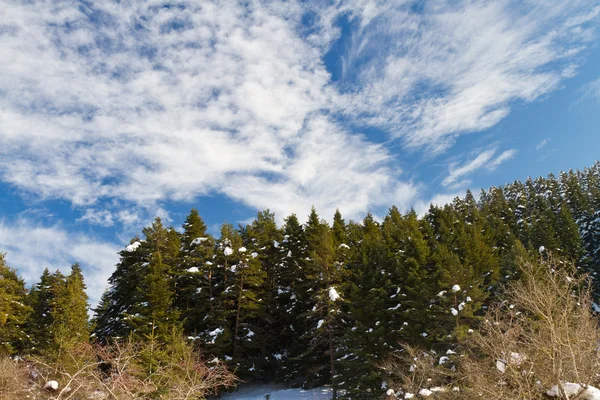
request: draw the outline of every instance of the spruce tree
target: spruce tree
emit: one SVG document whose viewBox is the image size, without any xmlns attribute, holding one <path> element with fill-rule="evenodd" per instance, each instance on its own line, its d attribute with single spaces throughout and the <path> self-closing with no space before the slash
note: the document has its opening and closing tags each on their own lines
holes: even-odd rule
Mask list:
<svg viewBox="0 0 600 400">
<path fill-rule="evenodd" d="M 62 297 L 66 283 L 64 275 L 59 271 L 51 273 L 46 268 L 41 276 L 40 281 L 32 287 L 28 296 L 27 303 L 33 310 L 28 319 L 25 326 L 29 341 L 28 346 L 29 352 L 37 354 L 54 354 L 58 347 L 55 340 L 56 336 L 56 330 L 55 317 L 57 313 L 55 310 L 56 301 Z"/>
<path fill-rule="evenodd" d="M 211 311 L 214 286 L 213 281 L 214 268 L 213 259 L 215 242 L 212 236 L 206 232 L 207 228 L 197 210 L 192 209 L 183 226 L 183 233 L 181 237 L 181 244 L 180 259 L 174 267 L 175 287 L 174 307 L 179 310 L 183 323 L 184 331 L 189 335 L 195 335 L 206 330 L 205 318 Z"/>
<path fill-rule="evenodd" d="M 88 342 L 90 333 L 90 327 L 88 319 L 88 298 L 82 270 L 78 263 L 72 265 L 70 274 L 66 277 L 64 281 L 57 285 L 54 294 L 54 298 L 51 304 L 52 329 L 54 336 L 53 340 L 60 349 L 70 348 L 77 344 Z"/>
<path fill-rule="evenodd" d="M 279 342 L 280 337 L 279 333 L 280 325 L 276 323 L 277 306 L 275 289 L 277 268 L 281 258 L 279 248 L 282 240 L 282 234 L 275 221 L 275 215 L 267 209 L 258 213 L 256 219 L 242 230 L 242 237 L 246 253 L 254 263 L 258 263 L 264 278 L 263 288 L 256 288 L 261 302 L 261 311 L 258 315 L 260 320 L 255 323 L 261 329 L 254 331 L 255 335 L 252 341 L 255 345 L 259 346 L 263 352 L 260 362 L 264 364 L 265 357 L 269 360 L 263 368 L 262 375 L 272 382 L 280 373 L 280 357 L 275 355 L 280 353 L 283 344 Z"/>
<path fill-rule="evenodd" d="M 339 291 L 339 273 L 334 267 L 335 250 L 331 229 L 325 221 L 321 221 L 313 206 L 305 229 L 308 248 L 308 257 L 301 287 L 302 297 L 308 299 L 307 303 L 311 307 L 303 316 L 306 320 L 306 330 L 303 334 L 303 339 L 308 340 L 308 345 L 302 357 L 306 372 L 306 385 L 311 386 L 317 386 L 331 381 L 334 392 L 334 398 L 337 390 L 335 367 L 335 354 L 340 314 Z"/>
<path fill-rule="evenodd" d="M 392 315 L 396 309 L 397 300 L 392 295 L 399 288 L 395 284 L 393 267 L 390 261 L 390 254 L 383 238 L 382 229 L 369 213 L 364 219 L 358 243 L 352 244 L 352 255 L 348 263 L 349 275 L 344 286 L 345 307 L 347 310 L 344 316 L 349 322 L 341 340 L 342 346 L 338 355 L 340 368 L 340 383 L 346 398 L 355 398 L 364 395 L 374 398 L 379 398 L 382 380 L 377 365 L 396 343 L 391 336 L 398 337 L 392 327 Z"/>
<path fill-rule="evenodd" d="M 278 327 L 278 343 L 280 347 L 274 354 L 275 362 L 280 368 L 276 378 L 294 386 L 303 382 L 302 376 L 303 366 L 301 356 L 306 349 L 306 344 L 302 337 L 307 328 L 305 321 L 302 316 L 309 311 L 307 294 L 302 289 L 305 284 L 304 277 L 308 255 L 308 246 L 304 230 L 296 215 L 292 214 L 285 219 L 283 229 L 283 238 L 277 247 L 279 251 L 278 258 L 279 260 L 275 267 L 274 275 L 275 283 L 274 287 L 275 307 L 274 315 L 275 323 Z"/>
</svg>

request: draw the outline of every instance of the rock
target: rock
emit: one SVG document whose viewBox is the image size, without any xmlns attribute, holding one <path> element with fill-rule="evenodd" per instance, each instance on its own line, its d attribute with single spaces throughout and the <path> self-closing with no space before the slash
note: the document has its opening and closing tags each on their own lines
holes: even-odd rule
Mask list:
<svg viewBox="0 0 600 400">
<path fill-rule="evenodd" d="M 44 389 L 50 391 L 54 391 L 58 390 L 59 386 L 59 383 L 55 380 L 51 380 L 47 382 L 46 382 L 44 386 Z"/>
</svg>

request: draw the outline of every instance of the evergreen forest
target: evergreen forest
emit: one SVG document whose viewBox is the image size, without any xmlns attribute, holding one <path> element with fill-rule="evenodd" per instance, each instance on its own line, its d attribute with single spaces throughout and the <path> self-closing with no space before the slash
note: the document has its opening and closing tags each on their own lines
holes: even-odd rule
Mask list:
<svg viewBox="0 0 600 400">
<path fill-rule="evenodd" d="M 181 229 L 166 225 L 158 217 L 124 247 L 105 293 L 89 319 L 84 272 L 76 263 L 67 274 L 45 270 L 37 283 L 28 288 L 15 269 L 9 267 L 0 255 L 0 352 L 15 357 L 52 356 L 79 343 L 109 344 L 121 340 L 169 344 L 177 334 L 200 351 L 206 362 L 225 366 L 242 382 L 278 382 L 294 387 L 332 386 L 334 397 L 352 399 L 377 399 L 385 395 L 388 386 L 380 365 L 392 354 L 403 351 L 407 345 L 443 353 L 462 344 L 479 330 L 483 317 L 507 283 L 520 279 L 518 260 L 554 256 L 574 262 L 580 272 L 588 272 L 593 279 L 600 271 L 600 161 L 589 168 L 520 181 L 474 193 L 469 191 L 444 206 L 431 206 L 424 216 L 392 206 L 381 220 L 368 213 L 362 221 L 348 221 L 338 210 L 332 218 L 313 208 L 308 217 L 291 214 L 279 226 L 270 210 L 260 211 L 252 222 L 244 226 L 222 225 L 218 236 L 210 235 L 199 211 L 192 208 Z"/>
</svg>

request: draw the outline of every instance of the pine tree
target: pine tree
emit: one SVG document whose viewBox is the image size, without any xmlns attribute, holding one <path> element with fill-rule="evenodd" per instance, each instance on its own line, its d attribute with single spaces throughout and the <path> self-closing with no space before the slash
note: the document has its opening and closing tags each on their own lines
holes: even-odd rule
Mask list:
<svg viewBox="0 0 600 400">
<path fill-rule="evenodd" d="M 336 249 L 340 246 L 346 244 L 348 238 L 347 227 L 339 209 L 336 209 L 333 220 L 332 231 L 333 238 L 334 242 L 334 246 Z"/>
<path fill-rule="evenodd" d="M 141 244 L 144 241 L 135 236 L 120 254 L 120 260 L 108 281 L 110 287 L 103 295 L 99 306 L 94 310 L 95 314 L 93 321 L 94 328 L 93 336 L 102 342 L 106 342 L 112 338 L 115 339 L 127 337 L 131 332 L 131 327 L 129 321 L 129 315 L 135 314 L 134 308 L 142 302 L 142 294 L 138 287 L 144 275 L 144 269 L 148 259 L 147 248 Z"/>
<path fill-rule="evenodd" d="M 559 250 L 559 254 L 575 262 L 580 262 L 581 267 L 583 262 L 582 257 L 584 253 L 582 246 L 582 242 L 577 224 L 571 213 L 570 209 L 566 201 L 561 201 L 556 217 L 556 227 L 553 229 L 556 231 L 557 235 Z"/>
<path fill-rule="evenodd" d="M 142 302 L 134 308 L 135 314 L 130 316 L 130 325 L 133 329 L 135 335 L 142 338 L 154 335 L 158 338 L 166 338 L 171 332 L 173 327 L 178 326 L 178 314 L 172 307 L 173 297 L 173 293 L 169 284 L 169 275 L 170 267 L 163 262 L 162 256 L 159 251 L 155 251 L 150 257 L 144 276 L 138 289 L 141 293 Z"/>
<path fill-rule="evenodd" d="M 581 233 L 582 246 L 585 250 L 586 262 L 587 269 L 596 282 L 595 287 L 595 294 L 597 298 L 600 297 L 600 284 L 597 282 L 600 277 L 600 197 L 591 200 L 592 210 L 580 220 L 579 228 Z"/>
<path fill-rule="evenodd" d="M 312 308 L 305 314 L 307 330 L 303 334 L 303 338 L 308 341 L 308 345 L 302 357 L 304 365 L 307 370 L 306 381 L 307 386 L 317 386 L 327 382 L 331 382 L 335 398 L 337 388 L 335 366 L 335 352 L 340 313 L 338 298 L 339 293 L 339 273 L 334 267 L 334 261 L 335 253 L 331 229 L 325 221 L 321 221 L 313 206 L 305 229 L 308 247 L 308 259 L 306 264 L 305 273 L 301 287 L 302 297 L 308 299 L 308 305 Z"/>
<path fill-rule="evenodd" d="M 399 337 L 393 327 L 393 315 L 397 308 L 396 296 L 399 282 L 395 281 L 395 270 L 382 230 L 369 213 L 363 221 L 359 240 L 352 244 L 352 255 L 348 263 L 349 275 L 344 286 L 347 312 L 343 315 L 349 322 L 342 338 L 339 358 L 341 382 L 346 398 L 353 398 L 365 395 L 378 399 L 382 381 L 380 373 L 377 368 L 377 364 L 392 348 Z M 390 228 L 390 221 L 400 214 L 393 208 L 384 224 L 386 234 L 394 235 Z"/>
<path fill-rule="evenodd" d="M 264 274 L 264 284 L 262 288 L 257 288 L 258 295 L 261 300 L 261 311 L 259 315 L 261 319 L 254 324 L 261 329 L 253 330 L 255 335 L 252 340 L 253 344 L 261 348 L 263 352 L 260 356 L 260 363 L 264 365 L 262 375 L 272 382 L 280 371 L 278 366 L 280 357 L 276 357 L 282 347 L 279 341 L 279 332 L 280 326 L 276 323 L 275 318 L 277 313 L 276 296 L 275 288 L 276 284 L 276 274 L 280 258 L 279 245 L 282 240 L 282 234 L 275 221 L 275 215 L 267 209 L 258 213 L 256 219 L 242 230 L 242 237 L 246 253 L 250 255 L 253 262 L 258 262 L 261 270 Z M 266 357 L 270 359 L 268 363 L 264 363 Z"/>
<path fill-rule="evenodd" d="M 195 335 L 206 330 L 205 318 L 211 311 L 214 286 L 213 281 L 213 259 L 215 243 L 213 237 L 206 232 L 207 228 L 197 210 L 192 209 L 183 226 L 184 231 L 181 237 L 181 244 L 180 259 L 174 267 L 175 283 L 176 288 L 174 302 L 174 307 L 180 312 L 185 332 L 189 335 Z"/>
<path fill-rule="evenodd" d="M 474 202 L 467 197 L 465 201 L 455 200 L 453 207 L 447 206 L 442 210 L 438 210 L 433 225 L 436 238 L 440 238 L 437 244 L 433 243 L 432 262 L 438 295 L 432 301 L 431 309 L 435 314 L 435 325 L 432 329 L 432 340 L 442 343 L 449 343 L 466 337 L 468 330 L 476 326 L 478 313 L 494 288 L 499 278 L 500 260 L 492 247 L 487 243 L 483 234 L 482 219 Z M 445 226 L 451 222 L 451 227 Z M 444 238 L 440 235 L 444 231 Z"/>
<path fill-rule="evenodd" d="M 65 277 L 59 270 L 52 274 L 46 268 L 40 278 L 40 282 L 33 286 L 28 295 L 27 303 L 33 310 L 28 319 L 25 326 L 25 330 L 28 336 L 29 340 L 28 346 L 29 352 L 37 354 L 51 354 L 55 353 L 57 346 L 55 339 L 55 329 L 56 325 L 54 320 L 56 313 L 54 310 L 56 299 L 61 296 L 65 283 Z"/>
<path fill-rule="evenodd" d="M 523 183 L 516 181 L 502 188 L 509 205 L 509 211 L 513 212 L 516 220 L 516 226 L 511 226 L 515 235 L 524 246 L 529 246 L 530 233 L 531 229 L 531 212 L 529 208 L 525 186 Z"/>
<path fill-rule="evenodd" d="M 308 255 L 308 246 L 304 230 L 296 215 L 292 214 L 285 219 L 283 230 L 283 239 L 277 247 L 279 251 L 278 257 L 279 261 L 275 267 L 274 275 L 275 283 L 274 287 L 275 307 L 274 315 L 275 323 L 278 327 L 278 343 L 280 347 L 274 354 L 275 362 L 279 367 L 279 374 L 275 377 L 293 386 L 302 383 L 302 365 L 301 355 L 306 349 L 306 345 L 302 337 L 307 328 L 305 321 L 301 316 L 305 315 L 310 309 L 308 305 L 307 293 L 301 290 L 305 284 L 304 277 Z"/>
<path fill-rule="evenodd" d="M 0 355 L 11 355 L 17 351 L 23 351 L 27 338 L 23 328 L 28 317 L 31 312 L 31 308 L 26 305 L 26 297 L 27 293 L 24 281 L 18 277 L 16 270 L 7 266 L 5 262 L 5 254 L 0 252 Z"/>
<path fill-rule="evenodd" d="M 428 315 L 430 311 L 430 299 L 435 295 L 435 287 L 430 262 L 430 251 L 424 227 L 429 229 L 428 225 L 419 223 L 415 212 L 411 211 L 405 217 L 400 217 L 397 210 L 392 209 L 384 224 L 393 226 L 388 246 L 392 254 L 392 279 L 395 284 L 387 290 L 391 301 L 388 310 L 392 311 L 391 320 L 392 330 L 398 333 L 399 338 L 390 338 L 388 343 L 393 343 L 394 347 L 399 341 L 416 343 L 427 342 L 431 319 Z"/>
<path fill-rule="evenodd" d="M 52 329 L 54 336 L 53 340 L 58 348 L 62 349 L 72 347 L 79 343 L 85 343 L 89 341 L 90 329 L 88 318 L 88 298 L 82 270 L 78 263 L 72 265 L 70 273 L 61 284 L 56 285 L 50 311 L 52 322 Z"/>
<path fill-rule="evenodd" d="M 505 254 L 513 245 L 516 239 L 516 233 L 518 230 L 515 216 L 511 209 L 502 189 L 493 187 L 485 195 L 480 196 L 481 211 L 485 240 L 497 251 L 499 255 Z"/>
<path fill-rule="evenodd" d="M 96 309 L 96 316 L 94 320 L 95 329 L 94 334 L 101 340 L 126 337 L 132 334 L 138 338 L 150 337 L 157 340 L 163 340 L 172 333 L 174 329 L 180 329 L 177 312 L 172 306 L 175 288 L 174 267 L 179 258 L 180 241 L 178 233 L 172 228 L 165 228 L 160 218 L 156 218 L 149 227 L 143 229 L 145 240 L 134 238 L 131 242 L 121 253 L 121 259 L 114 273 L 109 279 L 110 288 L 103 299 L 103 307 Z M 101 310 L 104 314 L 98 314 Z"/>
<path fill-rule="evenodd" d="M 266 345 L 264 340 L 266 336 L 264 323 L 266 318 L 265 283 L 267 276 L 260 263 L 257 252 L 250 252 L 243 244 L 241 235 L 231 225 L 226 224 L 222 227 L 216 253 L 217 273 L 219 282 L 211 315 L 209 317 L 209 327 L 204 335 L 205 341 L 208 345 L 208 353 L 224 358 L 242 379 L 264 379 L 269 370 L 268 357 L 265 361 Z"/>
<path fill-rule="evenodd" d="M 207 264 L 210 268 L 210 287 L 201 289 L 209 292 L 208 306 L 209 311 L 203 318 L 204 331 L 199 332 L 195 339 L 203 346 L 203 350 L 211 357 L 215 357 L 226 362 L 230 368 L 234 369 L 238 368 L 237 361 L 233 359 L 233 342 L 235 315 L 236 308 L 235 303 L 236 295 L 233 283 L 233 273 L 239 261 L 240 253 L 233 250 L 242 247 L 242 240 L 238 232 L 229 224 L 223 224 L 220 230 L 220 238 L 217 240 L 212 261 Z"/>
<path fill-rule="evenodd" d="M 559 177 L 561 187 L 562 197 L 569 206 L 571 213 L 576 221 L 580 221 L 587 215 L 589 215 L 590 209 L 590 205 L 588 197 L 585 196 L 582 190 L 582 183 L 580 178 L 573 170 L 569 170 L 568 173 L 561 173 Z"/>
</svg>

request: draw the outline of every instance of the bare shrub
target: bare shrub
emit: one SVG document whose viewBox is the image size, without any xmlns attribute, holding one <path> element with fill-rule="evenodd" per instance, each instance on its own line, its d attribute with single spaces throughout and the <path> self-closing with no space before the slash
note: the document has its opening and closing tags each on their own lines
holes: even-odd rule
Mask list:
<svg viewBox="0 0 600 400">
<path fill-rule="evenodd" d="M 403 345 L 403 351 L 395 352 L 378 366 L 386 373 L 386 381 L 389 387 L 393 388 L 395 396 L 402 398 L 407 394 L 417 394 L 430 391 L 436 394 L 435 398 L 444 399 L 457 398 L 458 394 L 455 389 L 457 378 L 455 363 L 456 355 L 451 352 L 447 354 L 439 355 L 432 351 L 424 351 L 408 345 Z"/>
<path fill-rule="evenodd" d="M 52 362 L 39 358 L 16 362 L 8 358 L 0 360 L 0 399 L 19 400 L 26 398 L 61 400 L 78 399 L 126 400 L 145 399 L 183 400 L 200 399 L 217 392 L 220 388 L 235 386 L 237 379 L 221 362 L 209 364 L 204 361 L 198 351 L 182 339 L 168 345 L 161 345 L 160 349 L 153 347 L 152 352 L 159 351 L 164 356 L 150 374 L 145 367 L 143 356 L 149 353 L 148 344 L 130 341 L 115 343 L 108 346 L 85 344 L 66 349 Z M 59 385 L 57 390 L 43 388 L 46 383 L 55 380 Z"/>
<path fill-rule="evenodd" d="M 563 385 L 567 382 L 579 383 L 583 387 L 597 383 L 600 364 L 600 333 L 596 316 L 592 312 L 591 284 L 586 275 L 578 274 L 574 265 L 549 256 L 536 262 L 523 262 L 521 266 L 521 279 L 509 285 L 506 291 L 506 300 L 490 309 L 479 333 L 474 336 L 472 352 L 462 367 L 462 373 L 467 382 L 471 397 L 491 399 L 543 399 L 549 389 L 557 385 L 559 398 L 569 399 Z"/>
<path fill-rule="evenodd" d="M 102 391 L 109 393 L 112 399 L 135 399 L 144 398 L 150 393 L 160 393 L 160 399 L 177 400 L 200 399 L 217 392 L 220 388 L 236 386 L 237 378 L 220 362 L 216 362 L 209 365 L 191 345 L 179 339 L 174 342 L 162 349 L 153 348 L 152 351 L 164 353 L 168 356 L 148 374 L 140 359 L 140 355 L 148 353 L 148 344 L 135 343 L 131 341 L 121 342 L 108 347 L 100 347 L 98 353 L 103 365 L 108 366 L 108 371 L 102 376 L 96 378 L 102 385 Z"/>
<path fill-rule="evenodd" d="M 504 288 L 502 301 L 489 308 L 479 330 L 473 334 L 461 356 L 454 355 L 448 359 L 456 366 L 456 373 L 448 369 L 448 363 L 439 363 L 439 356 L 408 347 L 401 353 L 393 354 L 381 366 L 396 394 L 412 393 L 417 394 L 424 388 L 441 387 L 445 391 L 435 394 L 435 398 L 486 399 L 494 400 L 507 399 L 523 399 L 531 400 L 548 398 L 548 391 L 553 388 L 553 398 L 586 400 L 600 380 L 600 332 L 597 319 L 592 310 L 591 284 L 588 276 L 578 272 L 574 264 L 550 256 L 540 258 L 537 262 L 525 260 L 520 261 L 520 279 L 509 284 Z"/>
</svg>

